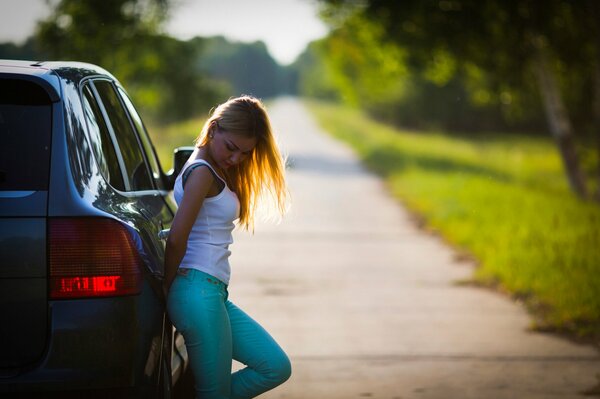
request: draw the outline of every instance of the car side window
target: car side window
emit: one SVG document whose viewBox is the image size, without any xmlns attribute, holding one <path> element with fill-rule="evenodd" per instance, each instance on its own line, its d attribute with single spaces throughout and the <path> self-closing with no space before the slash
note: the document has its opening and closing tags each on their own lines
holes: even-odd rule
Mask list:
<svg viewBox="0 0 600 399">
<path fill-rule="evenodd" d="M 109 131 L 101 111 L 95 98 L 89 86 L 85 85 L 82 90 L 82 99 L 84 112 L 88 126 L 88 130 L 92 148 L 100 170 L 107 182 L 113 187 L 121 191 L 125 191 L 125 186 L 122 173 L 116 151 L 112 142 Z"/>
<path fill-rule="evenodd" d="M 137 191 L 154 189 L 147 164 L 146 164 L 137 135 L 121 102 L 114 87 L 111 82 L 103 80 L 97 80 L 93 82 L 106 111 L 111 126 L 114 132 L 124 163 L 125 168 L 131 185 L 130 190 Z"/>
<path fill-rule="evenodd" d="M 160 165 L 151 141 L 146 130 L 142 120 L 128 95 L 123 89 L 119 87 L 118 90 L 136 129 L 139 137 L 141 140 L 148 162 L 149 163 L 154 180 L 159 188 L 164 188 L 162 182 L 161 178 Z"/>
</svg>

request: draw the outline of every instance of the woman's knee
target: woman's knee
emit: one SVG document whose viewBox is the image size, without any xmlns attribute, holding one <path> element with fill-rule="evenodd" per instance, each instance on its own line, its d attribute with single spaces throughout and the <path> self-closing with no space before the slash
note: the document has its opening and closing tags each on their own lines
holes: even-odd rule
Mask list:
<svg viewBox="0 0 600 399">
<path fill-rule="evenodd" d="M 267 377 L 277 385 L 281 384 L 286 381 L 291 377 L 292 369 L 291 363 L 288 357 L 284 352 L 280 352 L 275 358 L 271 359 L 270 364 L 270 369 Z"/>
</svg>

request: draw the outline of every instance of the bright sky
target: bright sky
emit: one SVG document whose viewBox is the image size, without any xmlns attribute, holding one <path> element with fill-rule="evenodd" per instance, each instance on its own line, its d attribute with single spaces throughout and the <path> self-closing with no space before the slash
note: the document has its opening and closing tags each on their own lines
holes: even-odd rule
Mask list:
<svg viewBox="0 0 600 399">
<path fill-rule="evenodd" d="M 179 5 L 174 7 L 171 19 L 167 25 L 167 31 L 172 35 L 179 38 L 186 39 L 196 36 L 204 36 L 223 35 L 231 39 L 241 41 L 254 41 L 261 40 L 265 42 L 274 58 L 281 63 L 285 64 L 290 63 L 301 53 L 309 42 L 327 35 L 327 28 L 317 15 L 317 0 L 177 0 Z"/>
<path fill-rule="evenodd" d="M 309 42 L 327 35 L 327 29 L 324 23 L 319 20 L 317 13 L 317 0 L 175 0 L 171 12 L 171 17 L 166 26 L 166 32 L 175 37 L 186 40 L 195 36 L 209 36 L 222 35 L 231 40 L 250 42 L 260 40 L 264 41 L 273 57 L 282 64 L 292 63 Z M 20 43 L 33 33 L 37 20 L 45 18 L 50 12 L 45 0 L 0 0 L 0 42 L 14 41 Z"/>
</svg>

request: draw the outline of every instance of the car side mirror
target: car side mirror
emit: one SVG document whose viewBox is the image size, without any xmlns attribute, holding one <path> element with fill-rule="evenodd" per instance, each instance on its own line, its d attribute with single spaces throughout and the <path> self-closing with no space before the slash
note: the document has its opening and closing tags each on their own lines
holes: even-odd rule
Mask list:
<svg viewBox="0 0 600 399">
<path fill-rule="evenodd" d="M 172 190 L 174 186 L 177 177 L 181 171 L 185 163 L 189 158 L 196 147 L 190 146 L 183 146 L 175 149 L 173 155 L 173 167 L 166 175 L 169 190 Z"/>
</svg>

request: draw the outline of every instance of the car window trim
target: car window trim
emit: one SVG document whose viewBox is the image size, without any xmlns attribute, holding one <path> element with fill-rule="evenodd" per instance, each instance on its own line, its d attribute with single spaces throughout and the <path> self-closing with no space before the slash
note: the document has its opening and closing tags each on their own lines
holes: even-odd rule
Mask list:
<svg viewBox="0 0 600 399">
<path fill-rule="evenodd" d="M 148 175 L 150 178 L 153 190 L 157 190 L 158 189 L 155 181 L 153 172 L 147 157 L 146 151 L 141 139 L 130 114 L 127 106 L 124 102 L 119 91 L 118 85 L 114 81 L 110 81 L 111 84 L 120 104 L 126 115 L 128 119 L 131 128 L 134 133 L 138 146 L 141 152 L 142 156 Z M 121 90 L 125 91 L 124 89 Z"/>
<path fill-rule="evenodd" d="M 85 81 L 90 87 L 98 105 L 108 129 L 111 140 L 116 150 L 116 154 L 123 179 L 126 191 L 131 193 L 131 186 L 128 175 L 127 177 L 125 164 L 118 141 L 116 137 L 114 129 L 112 126 L 110 119 L 99 94 L 93 82 L 101 79 L 110 83 L 110 79 L 96 78 L 91 77 Z M 83 82 L 80 86 L 83 87 Z"/>
<path fill-rule="evenodd" d="M 151 169 L 147 157 L 144 147 L 131 116 L 127 108 L 122 99 L 118 89 L 118 85 L 114 81 L 107 79 L 94 79 L 99 80 L 107 81 L 112 87 L 121 106 L 124 111 L 127 118 L 130 126 L 134 134 L 136 141 L 141 152 L 144 164 L 152 185 L 152 190 L 131 190 L 131 192 L 148 191 L 154 191 L 158 189 Z"/>
<path fill-rule="evenodd" d="M 32 195 L 38 192 L 39 191 L 45 191 L 47 192 L 49 190 L 13 190 L 9 191 L 0 191 L 0 198 L 24 198 Z"/>
<path fill-rule="evenodd" d="M 125 109 L 130 121 L 133 126 L 141 146 L 143 155 L 145 158 L 147 166 L 150 168 L 150 174 L 154 183 L 155 188 L 160 191 L 161 189 L 155 179 L 161 180 L 164 174 L 161 163 L 147 129 L 143 120 L 131 98 L 123 87 L 118 84 L 115 84 L 119 98 Z M 123 96 L 126 96 L 130 102 L 134 110 L 138 115 L 140 119 L 143 131 L 150 144 L 152 154 L 147 154 L 145 147 L 141 142 L 142 140 L 133 120 L 128 107 L 124 102 Z M 159 178 L 155 178 L 150 164 L 152 163 L 148 161 L 148 156 L 153 156 L 156 162 L 158 169 Z"/>
<path fill-rule="evenodd" d="M 85 95 L 83 92 L 86 86 L 89 88 L 94 101 L 100 110 L 102 117 L 106 123 L 106 116 L 103 110 L 103 106 L 98 100 L 97 93 L 89 78 L 82 80 L 82 81 L 79 87 L 79 94 L 82 107 L 84 106 L 84 99 Z M 119 167 L 120 172 L 126 189 L 128 185 L 128 181 L 125 179 L 124 172 L 124 161 L 121 156 L 120 151 L 118 151 L 118 146 L 115 148 L 115 141 L 108 124 L 106 124 L 110 140 L 115 150 L 115 153 Z M 90 123 L 87 116 L 84 116 L 87 129 L 85 132 L 85 138 L 88 142 L 91 149 L 91 138 L 89 137 L 90 127 Z M 122 191 L 115 187 L 103 176 L 104 179 L 111 188 L 121 193 Z M 96 154 L 92 150 L 92 156 L 97 159 Z M 96 159 L 96 165 L 100 165 L 100 160 Z"/>
</svg>

